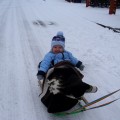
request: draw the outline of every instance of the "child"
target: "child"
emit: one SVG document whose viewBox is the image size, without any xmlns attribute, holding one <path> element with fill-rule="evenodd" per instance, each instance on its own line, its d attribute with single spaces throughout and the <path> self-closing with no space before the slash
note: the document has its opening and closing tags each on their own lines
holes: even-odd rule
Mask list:
<svg viewBox="0 0 120 120">
<path fill-rule="evenodd" d="M 52 66 L 62 61 L 66 60 L 70 62 L 75 65 L 75 67 L 79 68 L 82 71 L 84 68 L 84 66 L 81 61 L 80 61 L 76 58 L 73 56 L 71 52 L 65 50 L 65 38 L 63 34 L 63 32 L 59 31 L 56 36 L 53 37 L 51 44 L 51 48 L 50 52 L 47 53 L 44 58 L 41 62 L 39 67 L 38 70 L 37 77 L 39 81 L 40 84 L 42 85 L 44 77 L 45 77 L 45 75 L 47 72 L 49 68 L 54 67 Z"/>
</svg>

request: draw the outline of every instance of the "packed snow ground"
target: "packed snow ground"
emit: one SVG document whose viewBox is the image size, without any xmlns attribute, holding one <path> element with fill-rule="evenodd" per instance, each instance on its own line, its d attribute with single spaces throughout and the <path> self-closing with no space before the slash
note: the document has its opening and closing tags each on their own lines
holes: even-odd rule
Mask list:
<svg viewBox="0 0 120 120">
<path fill-rule="evenodd" d="M 47 113 L 45 106 L 41 102 L 38 96 L 41 91 L 38 85 L 36 76 L 37 70 L 37 66 L 38 62 L 42 60 L 44 56 L 50 49 L 50 45 L 52 37 L 56 34 L 57 31 L 63 31 L 66 39 L 66 49 L 72 52 L 74 56 L 81 60 L 86 67 L 84 71 L 82 72 L 85 76 L 83 80 L 89 84 L 96 85 L 99 89 L 97 93 L 93 94 L 87 94 L 85 95 L 88 100 L 91 101 L 120 88 L 120 33 L 116 33 L 111 30 L 101 27 L 95 23 L 100 23 L 108 26 L 120 28 L 120 11 L 118 8 L 115 15 L 108 15 L 109 11 L 108 8 L 94 8 L 90 7 L 86 8 L 84 3 L 78 4 L 73 3 L 69 3 L 64 0 L 0 0 L 0 120 L 67 120 L 119 120 L 120 116 L 120 100 L 119 100 L 108 106 L 94 110 L 88 111 L 78 114 L 69 116 L 61 117 L 57 117 L 51 114 Z M 120 92 L 115 94 L 108 99 L 103 102 L 115 99 L 120 97 Z"/>
</svg>

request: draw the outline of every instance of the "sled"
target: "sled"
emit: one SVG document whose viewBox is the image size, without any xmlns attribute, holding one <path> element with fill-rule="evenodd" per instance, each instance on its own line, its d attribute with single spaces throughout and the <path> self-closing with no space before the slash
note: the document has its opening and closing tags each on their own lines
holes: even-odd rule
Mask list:
<svg viewBox="0 0 120 120">
<path fill-rule="evenodd" d="M 65 62 L 60 62 L 57 64 L 47 72 L 46 76 L 43 82 L 42 89 L 42 93 L 40 93 L 44 96 L 41 99 L 42 103 L 46 106 L 49 113 L 55 113 L 65 111 L 70 109 L 74 107 L 78 102 L 82 100 L 86 105 L 88 102 L 86 98 L 84 96 L 84 92 L 85 94 L 86 90 L 90 88 L 90 85 L 82 81 L 82 79 L 84 76 L 74 65 L 67 61 L 63 61 Z M 44 91 L 44 83 L 46 82 L 48 86 L 46 92 L 47 93 L 42 94 Z"/>
<path fill-rule="evenodd" d="M 103 106 L 107 105 L 117 100 L 114 100 L 104 104 L 105 105 L 100 105 L 95 107 L 87 108 L 87 107 L 92 105 L 119 91 L 120 90 L 115 91 L 110 94 L 97 99 L 91 102 L 90 102 L 86 99 L 84 95 L 88 89 L 89 89 L 90 85 L 82 81 L 82 79 L 84 76 L 79 70 L 75 68 L 76 67 L 67 61 L 65 61 L 58 64 L 57 64 L 47 72 L 46 76 L 43 82 L 42 89 L 42 93 L 39 95 L 42 95 L 41 100 L 42 103 L 46 106 L 48 114 L 49 113 L 51 113 L 56 115 L 61 116 L 67 115 L 74 114 L 88 110 L 97 108 Z M 44 83 L 48 83 L 47 84 L 46 92 L 44 89 Z M 78 104 L 79 104 L 78 108 L 72 109 Z M 84 105 L 81 105 L 82 101 L 84 102 Z M 68 111 L 71 110 L 70 112 L 65 112 Z"/>
</svg>

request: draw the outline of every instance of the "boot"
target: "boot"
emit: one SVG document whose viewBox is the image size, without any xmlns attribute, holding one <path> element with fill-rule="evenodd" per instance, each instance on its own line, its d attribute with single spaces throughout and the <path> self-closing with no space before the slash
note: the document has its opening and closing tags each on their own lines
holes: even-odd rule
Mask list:
<svg viewBox="0 0 120 120">
<path fill-rule="evenodd" d="M 95 86 L 90 86 L 90 87 L 87 91 L 86 89 L 86 93 L 93 93 L 97 92 L 98 88 Z"/>
</svg>

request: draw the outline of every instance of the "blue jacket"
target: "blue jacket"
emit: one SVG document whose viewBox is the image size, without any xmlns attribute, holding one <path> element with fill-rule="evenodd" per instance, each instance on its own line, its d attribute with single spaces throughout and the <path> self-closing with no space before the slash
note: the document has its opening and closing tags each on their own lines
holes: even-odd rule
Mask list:
<svg viewBox="0 0 120 120">
<path fill-rule="evenodd" d="M 47 53 L 42 61 L 38 70 L 39 71 L 46 73 L 50 67 L 52 67 L 51 61 L 52 62 L 53 60 L 54 64 L 54 65 L 62 61 L 67 60 L 69 61 L 77 67 L 78 67 L 83 63 L 81 61 L 77 60 L 78 59 L 74 57 L 71 52 L 65 50 L 63 53 L 54 54 L 54 53 L 50 51 L 50 52 Z"/>
</svg>

